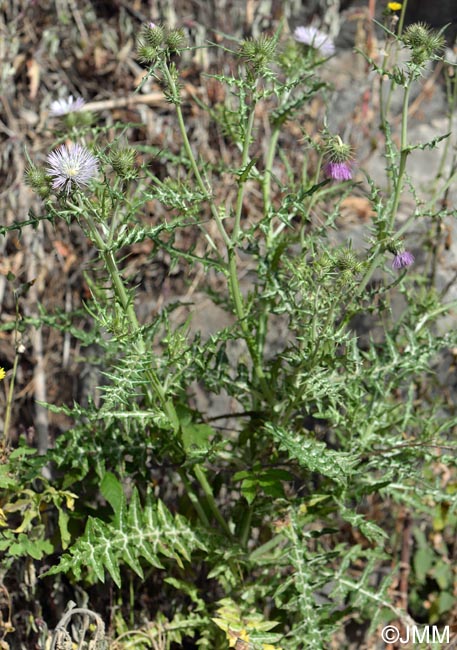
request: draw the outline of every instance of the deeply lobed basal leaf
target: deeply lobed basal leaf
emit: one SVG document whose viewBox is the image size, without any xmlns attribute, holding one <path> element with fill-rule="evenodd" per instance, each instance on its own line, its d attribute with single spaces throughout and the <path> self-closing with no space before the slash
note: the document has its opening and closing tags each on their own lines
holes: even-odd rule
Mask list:
<svg viewBox="0 0 457 650">
<path fill-rule="evenodd" d="M 176 562 L 178 566 L 183 567 L 183 561 L 189 562 L 192 552 L 197 549 L 205 550 L 206 546 L 186 520 L 180 515 L 173 516 L 161 500 L 154 501 L 149 494 L 146 498 L 144 507 L 141 506 L 138 491 L 134 488 L 128 507 L 121 505 L 112 522 L 105 523 L 94 517 L 89 517 L 84 535 L 78 539 L 68 552 L 62 556 L 58 564 L 50 569 L 45 575 L 54 574 L 71 570 L 77 579 L 81 577 L 83 570 L 93 571 L 99 581 L 104 582 L 106 569 L 117 586 L 121 586 L 120 567 L 124 561 L 138 576 L 143 577 L 141 558 L 154 568 L 163 569 L 164 566 L 160 558 L 167 558 Z"/>
</svg>

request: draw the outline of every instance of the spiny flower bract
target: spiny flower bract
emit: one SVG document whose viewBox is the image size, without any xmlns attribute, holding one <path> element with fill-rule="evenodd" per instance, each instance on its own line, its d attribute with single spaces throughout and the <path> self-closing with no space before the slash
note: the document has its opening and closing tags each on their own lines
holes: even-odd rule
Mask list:
<svg viewBox="0 0 457 650">
<path fill-rule="evenodd" d="M 294 32 L 294 36 L 295 40 L 316 49 L 322 57 L 327 57 L 332 56 L 335 52 L 335 47 L 333 42 L 329 35 L 312 26 L 297 26 Z"/>
<path fill-rule="evenodd" d="M 137 174 L 135 167 L 135 161 L 136 151 L 131 147 L 116 147 L 110 152 L 109 159 L 114 170 L 122 179 L 127 180 L 135 178 Z"/>
<path fill-rule="evenodd" d="M 273 59 L 278 41 L 273 37 L 262 35 L 260 37 L 243 41 L 238 54 L 256 72 L 260 74 L 266 70 L 268 65 Z"/>
<path fill-rule="evenodd" d="M 435 57 L 445 46 L 445 40 L 441 32 L 437 32 L 424 23 L 419 22 L 408 26 L 402 37 L 403 42 L 411 49 L 412 53 L 411 60 L 415 65 L 423 66 L 425 62 Z"/>
<path fill-rule="evenodd" d="M 77 187 L 86 186 L 92 178 L 94 178 L 98 171 L 98 162 L 88 149 L 81 145 L 77 144 L 70 144 L 69 146 L 63 145 L 47 156 L 48 167 L 47 172 L 53 179 L 52 187 L 55 189 L 60 189 L 64 190 L 68 193 L 73 189 L 73 185 Z"/>
<path fill-rule="evenodd" d="M 49 198 L 51 186 L 49 177 L 44 169 L 39 168 L 30 162 L 25 171 L 25 181 L 42 199 Z"/>
<path fill-rule="evenodd" d="M 148 46 L 155 48 L 160 47 L 164 39 L 165 34 L 164 30 L 161 26 L 154 23 L 150 22 L 147 27 L 143 31 L 143 37 Z"/>
<path fill-rule="evenodd" d="M 185 48 L 187 44 L 187 39 L 184 30 L 181 28 L 175 28 L 165 33 L 165 45 L 168 50 L 176 53 Z"/>
<path fill-rule="evenodd" d="M 66 98 L 62 98 L 58 100 L 53 101 L 50 106 L 50 114 L 53 116 L 60 116 L 65 115 L 71 112 L 75 112 L 79 110 L 84 106 L 85 102 L 83 98 L 79 97 L 75 99 L 71 94 Z"/>
<path fill-rule="evenodd" d="M 344 181 L 352 179 L 352 169 L 350 163 L 352 156 L 352 151 L 350 145 L 343 142 L 339 135 L 335 135 L 325 134 L 325 156 L 326 162 L 323 169 L 326 177 L 338 181 Z"/>
</svg>

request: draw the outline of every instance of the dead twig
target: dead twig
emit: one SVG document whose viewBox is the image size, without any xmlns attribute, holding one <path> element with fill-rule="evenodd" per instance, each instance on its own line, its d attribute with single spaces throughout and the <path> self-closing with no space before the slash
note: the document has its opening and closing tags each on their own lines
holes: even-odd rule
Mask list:
<svg viewBox="0 0 457 650">
<path fill-rule="evenodd" d="M 131 95 L 128 97 L 123 97 L 107 100 L 86 103 L 81 110 L 97 112 L 104 110 L 110 110 L 118 108 L 132 107 L 139 104 L 143 104 L 159 106 L 166 106 L 167 102 L 162 93 L 158 91 L 142 95 Z M 183 90 L 183 94 L 186 95 L 186 94 Z"/>
</svg>

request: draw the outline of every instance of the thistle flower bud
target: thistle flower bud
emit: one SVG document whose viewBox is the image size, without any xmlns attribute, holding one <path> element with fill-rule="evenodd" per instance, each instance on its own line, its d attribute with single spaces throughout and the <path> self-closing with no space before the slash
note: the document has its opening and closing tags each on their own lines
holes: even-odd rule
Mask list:
<svg viewBox="0 0 457 650">
<path fill-rule="evenodd" d="M 431 59 L 443 49 L 445 44 L 445 39 L 441 34 L 433 30 L 425 24 L 421 23 L 416 23 L 411 25 L 406 29 L 402 39 L 405 45 L 412 50 L 411 60 L 415 65 L 423 66 L 427 61 Z"/>
<path fill-rule="evenodd" d="M 165 35 L 165 47 L 171 52 L 178 52 L 186 47 L 187 41 L 184 31 L 180 28 L 179 28 L 168 31 Z"/>
<path fill-rule="evenodd" d="M 344 143 L 339 136 L 328 136 L 325 148 L 325 154 L 326 162 L 324 165 L 324 172 L 327 178 L 339 181 L 344 181 L 352 179 L 352 171 L 350 163 L 352 156 L 352 151 L 350 145 Z"/>
<path fill-rule="evenodd" d="M 82 111 L 78 112 L 71 112 L 64 116 L 63 120 L 67 128 L 72 129 L 70 128 L 79 127 L 90 126 L 94 121 L 94 114 L 89 111 Z"/>
<path fill-rule="evenodd" d="M 346 286 L 351 284 L 354 280 L 354 274 L 352 270 L 350 269 L 345 269 L 339 274 L 338 279 L 338 285 L 342 287 L 342 286 Z"/>
<path fill-rule="evenodd" d="M 342 284 L 347 284 L 354 279 L 354 277 L 363 271 L 363 262 L 358 260 L 355 252 L 349 247 L 338 251 L 335 263 L 334 264 L 334 270 L 339 271 L 339 279 Z"/>
<path fill-rule="evenodd" d="M 36 191 L 39 197 L 43 200 L 47 199 L 51 194 L 51 189 L 49 183 L 47 184 L 42 184 Z"/>
<path fill-rule="evenodd" d="M 325 152 L 326 156 L 330 161 L 342 163 L 347 162 L 352 159 L 352 153 L 350 145 L 344 143 L 338 135 L 336 136 L 331 136 L 327 137 Z"/>
<path fill-rule="evenodd" d="M 352 272 L 358 263 L 357 258 L 353 250 L 347 247 L 346 249 L 339 251 L 337 257 L 337 267 L 342 271 L 349 270 Z"/>
<path fill-rule="evenodd" d="M 25 178 L 26 182 L 32 189 L 36 189 L 42 182 L 46 180 L 47 176 L 45 172 L 41 169 L 36 167 L 35 165 L 31 164 L 26 168 L 25 173 Z"/>
<path fill-rule="evenodd" d="M 258 38 L 254 39 L 250 39 L 243 42 L 239 50 L 238 54 L 240 58 L 244 59 L 247 64 L 255 73 L 260 74 L 266 70 L 268 65 L 272 60 L 274 56 L 277 42 L 275 38 L 262 35 Z"/>
<path fill-rule="evenodd" d="M 324 277 L 333 270 L 334 266 L 334 262 L 328 253 L 324 252 L 320 258 L 316 260 L 314 268 L 319 277 Z"/>
<path fill-rule="evenodd" d="M 144 63 L 149 65 L 153 63 L 158 57 L 159 52 L 157 48 L 149 44 L 142 40 L 139 40 L 137 44 L 137 55 L 140 62 Z"/>
<path fill-rule="evenodd" d="M 150 46 L 154 48 L 158 48 L 162 45 L 164 38 L 164 28 L 151 22 L 143 31 L 142 34 L 145 42 Z"/>
<path fill-rule="evenodd" d="M 43 199 L 47 198 L 51 193 L 51 180 L 44 170 L 39 168 L 32 164 L 30 164 L 25 171 L 25 182 Z"/>
<path fill-rule="evenodd" d="M 135 167 L 135 160 L 136 152 L 134 148 L 131 147 L 115 148 L 110 152 L 109 157 L 110 162 L 114 170 L 121 179 L 126 180 L 131 180 L 137 176 L 137 171 Z"/>
</svg>

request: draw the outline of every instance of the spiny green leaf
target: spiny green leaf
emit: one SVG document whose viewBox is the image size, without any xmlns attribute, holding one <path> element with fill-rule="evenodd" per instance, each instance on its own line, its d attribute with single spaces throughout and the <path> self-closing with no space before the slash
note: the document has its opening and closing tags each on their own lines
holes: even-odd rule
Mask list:
<svg viewBox="0 0 457 650">
<path fill-rule="evenodd" d="M 179 567 L 183 567 L 183 560 L 190 561 L 192 551 L 197 548 L 205 549 L 206 547 L 182 516 L 174 517 L 161 501 L 153 502 L 149 495 L 142 510 L 138 493 L 134 488 L 128 509 L 121 501 L 121 507 L 111 523 L 107 523 L 93 517 L 89 518 L 84 535 L 69 549 L 69 553 L 63 555 L 58 565 L 49 570 L 47 574 L 54 574 L 71 569 L 79 578 L 82 568 L 92 569 L 99 581 L 103 582 L 105 568 L 119 587 L 121 584 L 120 566 L 125 563 L 141 577 L 144 575 L 139 558 L 144 558 L 148 563 L 156 568 L 163 569 L 159 556 L 161 555 L 177 563 Z M 107 478 L 107 485 L 117 485 L 111 478 Z"/>
<path fill-rule="evenodd" d="M 125 500 L 123 489 L 121 484 L 115 475 L 110 472 L 106 472 L 101 482 L 100 489 L 102 494 L 111 506 L 116 516 L 119 516 Z"/>
<path fill-rule="evenodd" d="M 345 484 L 355 465 L 358 461 L 358 456 L 343 452 L 339 452 L 329 449 L 325 443 L 310 438 L 306 438 L 302 435 L 290 433 L 283 429 L 272 425 L 267 425 L 267 429 L 278 443 L 281 449 L 285 450 L 291 458 L 295 460 L 301 465 L 307 468 L 312 472 L 316 472 L 331 479 L 340 484 Z"/>
</svg>

